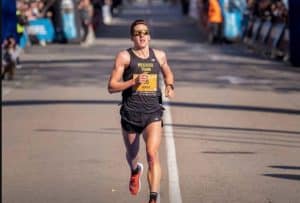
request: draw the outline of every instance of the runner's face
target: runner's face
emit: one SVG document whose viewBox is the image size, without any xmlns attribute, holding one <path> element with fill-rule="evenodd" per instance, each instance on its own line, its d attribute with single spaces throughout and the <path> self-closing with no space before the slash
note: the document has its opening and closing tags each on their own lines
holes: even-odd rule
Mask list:
<svg viewBox="0 0 300 203">
<path fill-rule="evenodd" d="M 149 30 L 147 26 L 143 24 L 139 24 L 134 27 L 133 35 L 132 36 L 132 40 L 134 43 L 135 47 L 140 48 L 144 48 L 148 46 L 149 44 L 150 39 L 150 35 Z"/>
</svg>

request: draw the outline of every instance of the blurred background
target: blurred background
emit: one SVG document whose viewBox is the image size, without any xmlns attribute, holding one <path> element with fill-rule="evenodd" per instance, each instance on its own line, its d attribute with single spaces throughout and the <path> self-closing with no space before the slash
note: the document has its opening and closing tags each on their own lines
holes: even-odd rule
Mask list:
<svg viewBox="0 0 300 203">
<path fill-rule="evenodd" d="M 297 49 L 299 46 L 299 41 L 297 37 L 299 33 L 298 21 L 299 17 L 298 10 L 300 5 L 294 0 L 188 0 L 169 0 L 168 4 L 181 4 L 182 14 L 188 16 L 198 22 L 199 26 L 194 29 L 199 29 L 207 36 L 207 40 L 212 43 L 216 41 L 220 38 L 223 42 L 232 43 L 243 43 L 250 47 L 254 48 L 273 59 L 275 58 L 290 62 L 294 65 L 299 65 L 299 57 Z M 14 1 L 2 0 L 2 44 L 5 39 L 10 36 L 14 36 L 18 44 L 22 49 L 37 44 L 44 46 L 50 43 L 81 43 L 85 45 L 91 44 L 95 37 L 95 33 L 101 33 L 102 27 L 111 23 L 112 19 L 120 13 L 124 5 L 130 5 L 134 0 L 20 0 Z"/>
</svg>

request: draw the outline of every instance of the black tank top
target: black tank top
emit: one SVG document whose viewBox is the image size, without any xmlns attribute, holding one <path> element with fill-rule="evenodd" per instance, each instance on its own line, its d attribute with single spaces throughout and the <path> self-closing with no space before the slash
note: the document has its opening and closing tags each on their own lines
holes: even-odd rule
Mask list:
<svg viewBox="0 0 300 203">
<path fill-rule="evenodd" d="M 130 62 L 129 66 L 125 70 L 123 76 L 124 81 L 130 80 L 138 74 L 145 73 L 149 74 L 148 77 L 148 81 L 144 84 L 133 86 L 127 89 L 122 92 L 122 98 L 123 96 L 122 102 L 124 107 L 129 110 L 138 112 L 149 113 L 155 112 L 161 108 L 160 104 L 161 92 L 159 82 L 160 65 L 154 53 L 153 49 L 149 48 L 149 57 L 145 59 L 141 58 L 134 54 L 132 49 L 127 50 L 130 55 Z"/>
</svg>

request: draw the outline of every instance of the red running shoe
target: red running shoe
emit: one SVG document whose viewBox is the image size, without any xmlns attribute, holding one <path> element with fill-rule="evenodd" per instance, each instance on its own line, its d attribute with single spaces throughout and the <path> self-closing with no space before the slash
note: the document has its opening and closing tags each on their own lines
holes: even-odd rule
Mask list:
<svg viewBox="0 0 300 203">
<path fill-rule="evenodd" d="M 138 169 L 138 173 L 133 175 L 131 175 L 129 185 L 129 189 L 132 195 L 135 195 L 140 191 L 141 187 L 141 183 L 140 178 L 143 172 L 143 167 L 142 163 L 138 163 L 137 165 Z"/>
</svg>

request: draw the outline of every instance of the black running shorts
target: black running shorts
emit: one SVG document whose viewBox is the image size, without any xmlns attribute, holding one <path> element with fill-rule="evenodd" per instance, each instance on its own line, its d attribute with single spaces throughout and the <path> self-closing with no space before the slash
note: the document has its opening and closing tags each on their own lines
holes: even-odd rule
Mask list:
<svg viewBox="0 0 300 203">
<path fill-rule="evenodd" d="M 151 123 L 157 121 L 162 121 L 163 111 L 163 109 L 162 108 L 152 113 L 142 113 L 133 111 L 129 111 L 122 107 L 121 107 L 120 111 L 121 119 L 121 123 L 122 127 L 126 132 L 131 133 L 138 133 L 138 134 L 142 133 L 145 128 Z"/>
</svg>

